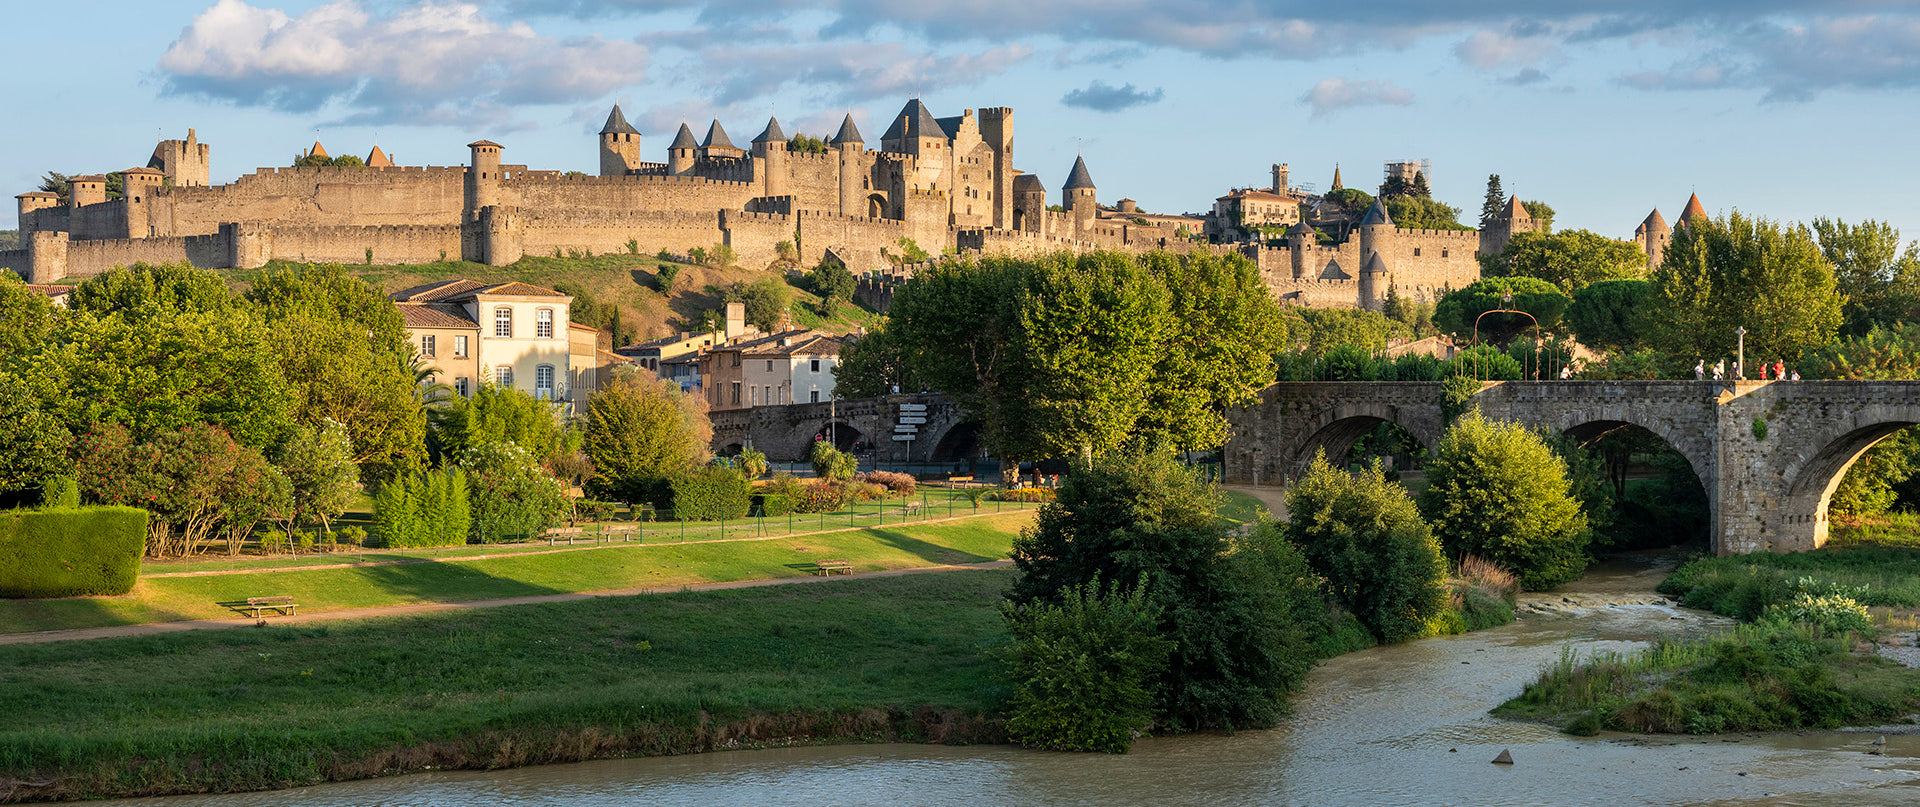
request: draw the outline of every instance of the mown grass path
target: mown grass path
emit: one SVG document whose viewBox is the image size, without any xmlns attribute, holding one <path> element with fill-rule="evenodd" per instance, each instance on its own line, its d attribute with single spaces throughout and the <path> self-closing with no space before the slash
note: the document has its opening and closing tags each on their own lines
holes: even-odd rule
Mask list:
<svg viewBox="0 0 1920 807">
<path fill-rule="evenodd" d="M 811 577 L 815 560 L 845 558 L 861 572 L 978 564 L 1005 558 L 1018 529 L 1030 519 L 1029 511 L 948 521 L 770 538 L 662 544 L 604 544 L 567 551 L 522 552 L 503 556 L 461 557 L 368 565 L 281 568 L 242 574 L 175 576 L 143 579 L 125 596 L 0 602 L 0 635 L 163 623 L 210 621 L 231 624 L 241 615 L 230 606 L 253 596 L 292 595 L 303 617 L 377 608 L 531 598 L 608 591 L 642 592 L 714 583 Z"/>
</svg>

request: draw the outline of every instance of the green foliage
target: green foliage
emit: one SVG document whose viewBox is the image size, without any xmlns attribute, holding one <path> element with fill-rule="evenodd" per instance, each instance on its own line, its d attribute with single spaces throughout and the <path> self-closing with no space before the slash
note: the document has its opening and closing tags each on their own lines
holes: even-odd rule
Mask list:
<svg viewBox="0 0 1920 807">
<path fill-rule="evenodd" d="M 1458 352 L 1447 363 L 1448 378 L 1466 378 L 1478 381 L 1508 381 L 1521 380 L 1523 373 L 1523 367 L 1519 359 L 1508 353 L 1490 345 L 1481 344 Z"/>
<path fill-rule="evenodd" d="M 1372 196 L 1360 190 L 1351 188 L 1344 188 L 1330 191 L 1323 198 L 1332 202 L 1348 213 L 1357 216 L 1365 212 L 1372 205 L 1374 200 Z"/>
<path fill-rule="evenodd" d="M 1021 409 L 1032 430 L 1028 437 L 1038 456 L 1063 456 L 1108 451 L 1135 434 L 1157 392 L 1153 387 L 1156 365 L 1171 323 L 1167 290 L 1130 257 L 1109 251 L 1072 258 L 1061 254 L 1036 262 L 1028 275 L 1020 315 L 1021 349 L 1025 367 Z"/>
<path fill-rule="evenodd" d="M 813 443 L 809 456 L 809 461 L 817 477 L 822 479 L 842 481 L 851 479 L 857 470 L 857 461 L 854 457 L 838 450 L 829 441 L 821 440 Z"/>
<path fill-rule="evenodd" d="M 12 376 L 0 371 L 0 506 L 9 502 L 22 503 L 48 476 L 68 474 L 72 468 L 67 452 L 73 438 L 59 418 L 41 409 L 39 402 Z"/>
<path fill-rule="evenodd" d="M 778 330 L 792 303 L 792 289 L 780 276 L 766 275 L 750 281 L 735 282 L 725 293 L 724 298 L 727 302 L 744 303 L 746 321 L 764 331 L 771 332 Z"/>
<path fill-rule="evenodd" d="M 512 538 L 536 536 L 558 522 L 567 511 L 566 496 L 559 483 L 544 471 L 530 452 L 513 442 L 490 442 L 467 447 L 458 457 L 460 467 L 467 472 L 471 518 L 470 541 L 474 543 L 495 543 Z"/>
<path fill-rule="evenodd" d="M 1230 430 L 1224 412 L 1231 407 L 1248 403 L 1275 375 L 1273 356 L 1282 343 L 1286 330 L 1277 304 L 1252 262 L 1237 254 L 1220 257 L 1205 252 L 1183 258 L 1157 251 L 1139 260 L 1167 292 L 1168 319 L 1152 381 L 1147 386 L 1148 408 L 1137 420 L 1136 431 L 1151 438 L 1160 436 L 1176 446 L 1198 448 L 1223 445 Z"/>
<path fill-rule="evenodd" d="M 468 450 L 485 445 L 512 443 L 543 459 L 556 455 L 565 445 L 555 406 L 516 388 L 483 383 L 467 397 L 455 400 L 451 405 L 435 413 L 433 434 L 444 456 L 458 457 Z"/>
<path fill-rule="evenodd" d="M 233 310 L 238 300 L 217 274 L 186 264 L 151 264 L 141 262 L 128 266 L 118 266 L 81 282 L 68 296 L 68 310 L 101 316 L 120 314 L 132 317 L 148 317 L 190 312 L 206 313 Z"/>
<path fill-rule="evenodd" d="M 1507 203 L 1507 199 L 1502 186 L 1501 180 L 1498 174 L 1489 174 L 1484 200 L 1479 219 L 1479 228 L 1486 229 L 1501 217 Z"/>
<path fill-rule="evenodd" d="M 53 304 L 46 295 L 29 288 L 10 272 L 0 272 L 0 355 L 20 355 L 30 351 L 46 340 L 55 327 L 57 318 Z"/>
<path fill-rule="evenodd" d="M 122 595 L 132 589 L 138 576 L 146 536 L 148 513 L 136 507 L 112 506 L 79 508 L 63 507 L 37 511 L 15 511 L 0 513 L 0 598 L 36 598 Z"/>
<path fill-rule="evenodd" d="M 345 429 L 337 423 L 326 421 L 318 428 L 303 425 L 298 427 L 282 451 L 277 464 L 289 483 L 288 522 L 295 525 L 316 520 L 323 531 L 327 530 L 329 522 L 346 510 L 359 490 L 356 471 L 352 463 L 352 448 Z"/>
<path fill-rule="evenodd" d="M 1745 349 L 1750 361 L 1778 358 L 1790 363 L 1831 340 L 1841 322 L 1841 297 L 1836 288 L 1834 271 L 1807 228 L 1748 218 L 1736 212 L 1717 221 L 1699 218 L 1674 232 L 1659 268 L 1649 276 L 1653 291 L 1645 307 L 1643 343 L 1669 355 L 1714 357 L 1734 355 L 1737 327 L 1746 328 Z"/>
<path fill-rule="evenodd" d="M 1428 485 L 1421 497 L 1421 508 L 1446 551 L 1454 557 L 1471 554 L 1513 571 L 1528 590 L 1549 589 L 1577 578 L 1588 562 L 1589 523 L 1571 493 L 1565 464 L 1539 436 L 1518 425 L 1489 421 L 1473 410 L 1453 422 L 1426 467 Z"/>
<path fill-rule="evenodd" d="M 1805 378 L 1840 380 L 1901 380 L 1920 379 L 1920 326 L 1896 324 L 1885 327 L 1877 326 L 1864 335 L 1845 337 L 1815 349 L 1800 363 L 1799 368 Z"/>
<path fill-rule="evenodd" d="M 225 431 L 198 422 L 176 431 L 159 433 L 146 440 L 137 440 L 129 430 L 116 425 L 103 426 L 82 438 L 76 450 L 75 477 L 86 499 L 103 504 L 140 507 L 149 511 L 147 553 L 155 558 L 178 557 L 198 551 L 201 540 L 223 534 L 233 547 L 276 510 L 285 506 L 286 481 L 257 451 L 234 441 Z"/>
<path fill-rule="evenodd" d="M 1480 342 L 1503 345 L 1518 334 L 1533 332 L 1536 322 L 1542 335 L 1554 333 L 1572 300 L 1551 283 L 1532 277 L 1494 277 L 1478 280 L 1464 288 L 1450 292 L 1438 301 L 1434 316 L 1435 326 L 1463 341 L 1477 337 Z M 1501 311 L 1516 311 L 1528 314 L 1494 313 Z M 1509 293 L 1513 297 L 1510 303 L 1504 299 Z"/>
<path fill-rule="evenodd" d="M 745 448 L 738 457 L 740 468 L 749 480 L 757 479 L 765 475 L 771 467 L 765 454 L 757 449 L 751 448 Z"/>
<path fill-rule="evenodd" d="M 467 544 L 473 527 L 471 501 L 466 475 L 459 467 L 424 472 L 414 477 L 397 479 L 383 487 L 374 499 L 374 524 L 381 546 L 389 548 L 413 548 Z"/>
<path fill-rule="evenodd" d="M 1309 308 L 1296 311 L 1304 326 L 1291 335 L 1291 342 L 1315 354 L 1324 353 L 1338 345 L 1354 345 L 1371 353 L 1385 349 L 1390 339 L 1410 337 L 1411 332 L 1404 324 L 1389 319 L 1380 312 L 1361 309 L 1325 309 Z"/>
<path fill-rule="evenodd" d="M 706 462 L 711 426 L 700 398 L 683 394 L 676 383 L 629 376 L 602 388 L 588 400 L 585 416 L 583 448 L 597 472 L 588 485 L 595 495 L 635 503 L 663 500 L 667 482 L 675 476 Z"/>
<path fill-rule="evenodd" d="M 1575 291 L 1566 313 L 1566 321 L 1580 342 L 1594 348 L 1618 351 L 1633 350 L 1640 342 L 1640 326 L 1637 318 L 1653 292 L 1648 281 L 1636 279 L 1599 280 Z"/>
<path fill-rule="evenodd" d="M 1483 274 L 1490 277 L 1532 277 L 1552 283 L 1567 295 L 1575 294 L 1590 285 L 1598 282 L 1636 279 L 1645 272 L 1645 254 L 1637 243 L 1616 240 L 1585 230 L 1571 230 L 1556 233 L 1526 232 L 1516 233 L 1502 252 L 1480 257 Z"/>
<path fill-rule="evenodd" d="M 1762 621 L 1790 624 L 1797 623 L 1810 623 L 1829 633 L 1841 633 L 1852 632 L 1867 633 L 1872 630 L 1872 620 L 1866 607 L 1850 597 L 1835 594 L 1819 595 L 1800 590 L 1792 600 L 1770 606 L 1762 617 Z"/>
<path fill-rule="evenodd" d="M 1328 590 L 1335 602 L 1358 617 L 1382 642 L 1393 643 L 1419 637 L 1446 605 L 1446 563 L 1440 546 L 1403 487 L 1388 481 L 1379 463 L 1356 475 L 1332 468 L 1322 454 L 1315 457 L 1304 476 L 1288 489 L 1285 501 L 1290 518 L 1284 529 L 1287 539 L 1297 547 L 1316 573 L 1328 581 Z"/>
<path fill-rule="evenodd" d="M 1868 220 L 1850 226 L 1843 221 L 1819 218 L 1812 223 L 1821 251 L 1834 267 L 1837 291 L 1845 296 L 1842 333 L 1858 337 L 1875 328 L 1920 320 L 1920 245 L 1909 243 L 1902 248 L 1899 231 L 1887 223 Z"/>
<path fill-rule="evenodd" d="M 1381 310 L 1382 315 L 1389 319 L 1407 325 L 1414 337 L 1421 337 L 1430 335 L 1437 331 L 1432 322 L 1435 304 L 1431 302 L 1424 302 L 1407 298 L 1399 294 L 1396 286 L 1390 286 L 1387 297 L 1383 302 Z"/>
<path fill-rule="evenodd" d="M 1442 407 L 1445 418 L 1450 423 L 1469 408 L 1471 398 L 1482 390 L 1482 382 L 1471 374 L 1455 373 L 1445 378 L 1442 383 Z"/>
<path fill-rule="evenodd" d="M 1585 380 L 1655 380 L 1674 377 L 1675 372 L 1668 367 L 1672 363 L 1669 358 L 1648 348 L 1617 350 L 1607 355 L 1598 362 L 1590 362 L 1582 366 L 1578 376 Z"/>
<path fill-rule="evenodd" d="M 1396 228 L 1401 229 L 1472 230 L 1458 221 L 1460 209 L 1427 197 L 1408 195 L 1386 197 L 1383 193 L 1385 207 Z"/>
<path fill-rule="evenodd" d="M 76 481 L 72 476 L 56 475 L 47 478 L 41 488 L 40 509 L 77 509 L 80 505 L 80 497 Z"/>
<path fill-rule="evenodd" d="M 1125 753 L 1136 735 L 1144 734 L 1153 721 L 1156 681 L 1165 673 L 1173 643 L 1159 634 L 1160 608 L 1146 596 L 1144 583 L 1129 589 L 1106 589 L 1096 580 L 1065 590 L 1058 605 L 1038 601 L 1022 607 L 1004 601 L 999 608 L 1013 642 L 1000 653 L 1015 691 L 1006 708 L 1008 735 L 1024 746 L 1053 750 Z"/>
<path fill-rule="evenodd" d="M 821 297 L 823 312 L 831 312 L 836 306 L 837 302 L 851 300 L 857 286 L 856 278 L 845 266 L 836 261 L 822 261 L 819 265 L 810 270 L 804 280 L 804 288 Z"/>
<path fill-rule="evenodd" d="M 681 472 L 671 480 L 672 501 L 670 505 L 676 519 L 683 521 L 703 521 L 744 518 L 751 511 L 753 488 L 751 482 L 739 472 L 727 466 L 715 464 Z"/>
<path fill-rule="evenodd" d="M 677 278 L 682 267 L 676 263 L 661 263 L 656 270 L 654 278 L 656 288 L 664 295 L 671 295 Z"/>
<path fill-rule="evenodd" d="M 893 262 L 896 266 L 926 263 L 933 257 L 916 243 L 911 237 L 901 237 L 896 244 L 900 251 L 898 255 L 891 254 L 884 247 L 880 253 Z"/>
<path fill-rule="evenodd" d="M 1831 516 L 1852 520 L 1879 515 L 1891 509 L 1899 497 L 1894 487 L 1908 481 L 1920 467 L 1920 439 L 1916 439 L 1914 427 L 1896 432 L 1877 443 L 1848 467 L 1841 481 L 1830 497 L 1828 511 Z"/>
<path fill-rule="evenodd" d="M 793 153 L 812 154 L 828 154 L 828 145 L 820 138 L 811 136 L 801 133 L 796 133 L 787 143 L 788 150 Z"/>
<path fill-rule="evenodd" d="M 832 367 L 837 395 L 847 398 L 875 397 L 892 393 L 896 387 L 902 391 L 917 391 L 920 386 L 904 351 L 902 341 L 884 322 L 860 336 L 851 338 L 843 345 L 836 364 Z"/>
<path fill-rule="evenodd" d="M 1556 215 L 1556 211 L 1547 202 L 1534 200 L 1521 200 L 1522 207 L 1530 217 L 1540 221 L 1544 232 L 1552 232 L 1552 222 Z"/>
</svg>

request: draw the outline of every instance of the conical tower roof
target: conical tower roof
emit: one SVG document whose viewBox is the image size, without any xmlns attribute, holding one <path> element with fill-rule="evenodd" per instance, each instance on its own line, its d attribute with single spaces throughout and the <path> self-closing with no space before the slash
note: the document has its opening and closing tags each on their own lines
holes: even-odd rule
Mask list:
<svg viewBox="0 0 1920 807">
<path fill-rule="evenodd" d="M 1696 217 L 1707 218 L 1708 215 L 1696 194 L 1691 194 L 1678 220 L 1679 225 L 1684 225 Z"/>
<path fill-rule="evenodd" d="M 862 138 L 849 112 L 845 117 L 837 134 L 829 141 L 833 144 L 854 143 L 864 143 Z"/>
<path fill-rule="evenodd" d="M 739 150 L 731 141 L 721 124 L 716 118 L 712 122 L 705 139 L 701 145 L 706 148 L 721 148 Z"/>
<path fill-rule="evenodd" d="M 603 135 L 612 133 L 637 135 L 641 134 L 626 120 L 620 107 L 616 102 L 599 134 Z"/>
<path fill-rule="evenodd" d="M 1642 223 L 1637 234 L 1648 232 L 1670 232 L 1670 228 L 1656 207 Z"/>
<path fill-rule="evenodd" d="M 1342 190 L 1343 188 L 1339 166 L 1337 162 L 1334 173 L 1330 190 Z"/>
<path fill-rule="evenodd" d="M 750 141 L 756 144 L 770 142 L 784 142 L 788 140 L 775 117 L 771 117 L 764 131 Z"/>
<path fill-rule="evenodd" d="M 1304 235 L 1310 237 L 1314 236 L 1314 230 L 1304 222 L 1298 222 L 1286 231 L 1284 235 L 1290 238 L 1297 235 Z"/>
<path fill-rule="evenodd" d="M 1368 210 L 1361 221 L 1359 226 L 1382 225 L 1391 226 L 1393 223 L 1386 209 L 1380 200 L 1376 199 Z"/>
<path fill-rule="evenodd" d="M 698 143 L 687 124 L 683 122 L 669 147 L 670 150 L 681 149 L 694 149 L 699 147 Z"/>
<path fill-rule="evenodd" d="M 1510 198 L 1509 204 L 1504 212 L 1505 218 L 1512 220 L 1526 219 L 1531 217 L 1521 201 L 1515 195 Z"/>
<path fill-rule="evenodd" d="M 917 98 L 909 101 L 895 117 L 893 123 L 883 136 L 883 140 L 922 137 L 946 137 L 945 132 L 926 106 Z"/>
<path fill-rule="evenodd" d="M 328 157 L 330 156 L 318 140 L 316 140 L 308 152 L 307 156 Z"/>
<path fill-rule="evenodd" d="M 1078 156 L 1068 178 L 1063 186 L 1063 190 L 1094 189 L 1095 187 L 1082 157 Z"/>
<path fill-rule="evenodd" d="M 365 161 L 365 166 L 378 168 L 385 167 L 392 167 L 393 163 L 387 154 L 376 144 L 372 149 Z"/>
<path fill-rule="evenodd" d="M 1375 251 L 1369 257 L 1364 265 L 1363 272 L 1370 274 L 1387 273 L 1389 270 L 1381 252 Z"/>
</svg>

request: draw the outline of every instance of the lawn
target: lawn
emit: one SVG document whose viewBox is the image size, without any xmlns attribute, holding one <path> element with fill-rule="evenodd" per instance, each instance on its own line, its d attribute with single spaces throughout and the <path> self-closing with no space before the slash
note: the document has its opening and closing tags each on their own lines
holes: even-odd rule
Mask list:
<svg viewBox="0 0 1920 807">
<path fill-rule="evenodd" d="M 1266 506 L 1254 496 L 1243 492 L 1224 489 L 1220 491 L 1225 498 L 1225 502 L 1218 512 L 1221 518 L 1234 523 L 1241 524 L 1257 522 L 1261 518 L 1271 518 Z"/>
<path fill-rule="evenodd" d="M 291 595 L 304 612 L 414 603 L 458 601 L 628 588 L 671 588 L 698 583 L 812 575 L 813 561 L 825 558 L 850 560 L 855 570 L 879 570 L 1003 559 L 1030 510 L 929 524 L 910 524 L 768 539 L 682 544 L 608 544 L 575 550 L 470 560 L 448 557 L 433 562 L 323 569 L 288 569 L 242 574 L 143 578 L 128 596 L 0 601 L 0 633 L 237 616 L 225 603 L 242 602 L 250 596 Z"/>
<path fill-rule="evenodd" d="M 266 789 L 440 767 L 484 768 L 823 739 L 993 741 L 998 729 L 982 716 L 1003 696 L 986 649 L 1003 636 L 994 604 L 1014 573 L 995 570 L 593 600 L 318 625 L 187 632 L 148 637 L 0 647 L 0 789 L 12 800 Z M 930 550 L 906 540 L 904 552 L 989 551 L 994 541 L 978 536 L 958 542 L 971 550 Z"/>
</svg>

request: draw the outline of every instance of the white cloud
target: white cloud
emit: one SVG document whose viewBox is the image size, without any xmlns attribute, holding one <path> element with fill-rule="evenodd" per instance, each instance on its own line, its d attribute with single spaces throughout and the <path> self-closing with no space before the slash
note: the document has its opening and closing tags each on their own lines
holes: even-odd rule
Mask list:
<svg viewBox="0 0 1920 807">
<path fill-rule="evenodd" d="M 1557 54 L 1559 49 L 1557 41 L 1543 36 L 1521 36 L 1481 29 L 1455 45 L 1454 53 L 1462 62 L 1483 69 L 1497 69 L 1509 66 L 1531 66 Z"/>
<path fill-rule="evenodd" d="M 1322 80 L 1299 98 L 1302 102 L 1310 105 L 1316 117 L 1345 108 L 1372 105 L 1410 105 L 1413 100 L 1412 92 L 1380 80 L 1356 80 L 1343 77 L 1335 77 Z"/>
<path fill-rule="evenodd" d="M 874 43 L 822 43 L 770 48 L 709 47 L 697 53 L 688 77 L 713 90 L 715 103 L 725 105 L 777 94 L 794 85 L 814 88 L 823 99 L 846 103 L 931 92 L 953 86 L 963 86 L 1000 73 L 1032 56 L 1032 48 L 1022 45 L 995 47 L 973 53 L 935 53 L 898 42 Z"/>
<path fill-rule="evenodd" d="M 305 113 L 336 103 L 346 108 L 345 119 L 352 122 L 425 123 L 501 122 L 513 105 L 577 102 L 644 81 L 649 54 L 639 43 L 595 37 L 555 38 L 538 34 L 523 23 L 495 23 L 470 3 L 419 2 L 382 18 L 369 13 L 353 0 L 337 0 L 295 16 L 235 0 L 222 0 L 196 17 L 158 62 L 168 91 Z"/>
</svg>

